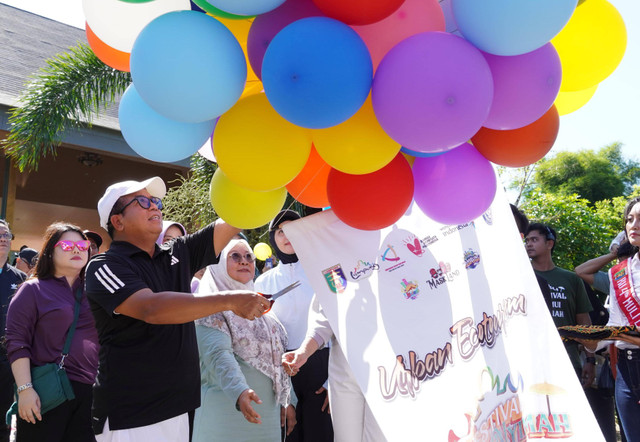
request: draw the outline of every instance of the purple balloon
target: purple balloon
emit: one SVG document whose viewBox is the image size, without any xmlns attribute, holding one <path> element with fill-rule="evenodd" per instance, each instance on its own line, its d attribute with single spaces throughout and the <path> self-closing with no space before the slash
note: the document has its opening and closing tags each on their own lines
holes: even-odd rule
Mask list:
<svg viewBox="0 0 640 442">
<path fill-rule="evenodd" d="M 401 145 L 413 150 L 427 153 L 445 151 L 464 143 L 480 129 L 489 112 L 493 94 L 493 81 L 489 67 L 481 52 L 460 37 L 442 32 L 425 32 L 407 38 L 390 50 L 380 63 L 375 75 L 372 88 L 372 102 L 377 119 L 388 135 Z"/>
<path fill-rule="evenodd" d="M 488 116 L 483 126 L 498 130 L 510 130 L 520 128 L 532 123 L 540 118 L 551 107 L 557 96 L 560 87 L 562 72 L 560 59 L 554 47 L 550 42 L 531 52 L 525 54 L 512 56 L 500 56 L 487 53 L 483 53 L 490 67 L 494 81 L 494 92 L 492 105 Z"/>
<path fill-rule="evenodd" d="M 415 182 L 414 200 L 423 212 L 432 219 L 445 225 L 461 224 L 477 218 L 487 210 L 493 201 L 496 191 L 496 177 L 491 163 L 486 159 L 470 143 L 465 143 L 437 157 L 416 158 L 412 168 Z"/>
<path fill-rule="evenodd" d="M 315 16 L 326 16 L 315 5 L 311 0 L 287 0 L 286 2 L 274 10 L 260 15 L 254 19 L 248 34 L 247 47 L 247 54 L 252 68 L 257 77 L 261 79 L 262 64 L 265 52 L 271 41 L 278 32 L 288 25 L 300 19 Z"/>
</svg>

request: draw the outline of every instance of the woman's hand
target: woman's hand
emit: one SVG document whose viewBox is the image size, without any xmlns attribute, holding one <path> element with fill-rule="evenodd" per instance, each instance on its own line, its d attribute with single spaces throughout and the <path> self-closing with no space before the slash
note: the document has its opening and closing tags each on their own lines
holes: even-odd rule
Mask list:
<svg viewBox="0 0 640 442">
<path fill-rule="evenodd" d="M 285 369 L 285 372 L 291 376 L 296 375 L 300 369 L 306 362 L 308 358 L 305 354 L 297 350 L 295 351 L 287 352 L 283 354 L 282 359 L 282 364 Z"/>
<path fill-rule="evenodd" d="M 290 404 L 288 407 L 281 407 L 281 427 L 285 427 L 285 421 L 286 423 L 286 434 L 288 437 L 293 430 L 297 422 L 296 417 L 296 411 L 294 406 Z"/>
<path fill-rule="evenodd" d="M 251 405 L 251 401 L 261 405 L 262 402 L 256 393 L 251 389 L 247 389 L 241 393 L 237 401 L 238 407 L 247 421 L 251 423 L 261 424 L 261 417 L 255 410 Z"/>
<path fill-rule="evenodd" d="M 18 414 L 20 418 L 33 424 L 36 424 L 36 418 L 39 422 L 42 420 L 41 413 L 41 406 L 40 399 L 34 388 L 29 388 L 19 393 L 19 399 L 18 403 L 19 405 Z"/>
<path fill-rule="evenodd" d="M 330 414 L 330 409 L 328 395 L 328 390 L 323 386 L 314 393 L 317 394 L 321 394 L 325 393 L 325 396 L 323 404 L 321 408 L 322 413 L 326 410 L 327 413 Z"/>
</svg>

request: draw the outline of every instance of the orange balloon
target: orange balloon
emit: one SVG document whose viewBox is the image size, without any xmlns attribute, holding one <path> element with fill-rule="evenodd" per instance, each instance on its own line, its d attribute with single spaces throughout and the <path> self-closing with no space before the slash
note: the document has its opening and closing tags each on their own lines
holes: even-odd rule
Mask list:
<svg viewBox="0 0 640 442">
<path fill-rule="evenodd" d="M 534 163 L 544 157 L 552 147 L 557 137 L 559 129 L 559 116 L 554 104 L 541 118 L 526 126 L 511 130 L 496 130 L 483 127 L 471 138 L 472 143 L 481 154 L 490 161 L 496 164 L 509 167 L 522 167 Z"/>
<path fill-rule="evenodd" d="M 98 58 L 107 65 L 113 68 L 121 71 L 130 72 L 130 53 L 120 51 L 108 45 L 98 38 L 88 25 L 88 23 L 85 23 L 86 33 L 87 39 L 90 46 L 93 51 Z"/>
<path fill-rule="evenodd" d="M 322 208 L 330 206 L 327 194 L 327 181 L 331 167 L 322 159 L 313 145 L 308 159 L 302 170 L 291 182 L 286 185 L 287 191 L 299 202 L 310 207 Z"/>
</svg>

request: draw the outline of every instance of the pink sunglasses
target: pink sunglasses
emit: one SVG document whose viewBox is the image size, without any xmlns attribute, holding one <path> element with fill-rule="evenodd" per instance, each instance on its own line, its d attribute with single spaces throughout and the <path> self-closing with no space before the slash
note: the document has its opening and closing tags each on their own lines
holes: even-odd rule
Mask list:
<svg viewBox="0 0 640 442">
<path fill-rule="evenodd" d="M 65 240 L 60 240 L 55 244 L 54 248 L 59 246 L 64 251 L 72 251 L 74 247 L 77 247 L 79 251 L 87 251 L 90 247 L 90 241 L 86 240 L 75 241 Z"/>
</svg>

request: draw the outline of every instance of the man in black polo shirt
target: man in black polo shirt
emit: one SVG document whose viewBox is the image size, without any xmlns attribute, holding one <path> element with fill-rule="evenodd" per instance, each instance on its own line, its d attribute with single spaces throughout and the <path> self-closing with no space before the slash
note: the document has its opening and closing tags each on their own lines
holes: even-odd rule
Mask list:
<svg viewBox="0 0 640 442">
<path fill-rule="evenodd" d="M 93 422 L 98 441 L 187 441 L 189 436 L 188 414 L 200 405 L 200 377 L 198 351 L 193 320 L 219 311 L 228 310 L 248 319 L 260 317 L 270 304 L 256 292 L 230 292 L 194 297 L 190 292 L 190 282 L 195 271 L 217 262 L 219 253 L 238 230 L 222 222 L 214 223 L 193 234 L 178 238 L 160 247 L 155 243 L 162 229 L 161 199 L 166 191 L 164 182 L 156 176 L 143 182 L 129 181 L 114 184 L 108 188 L 98 204 L 101 226 L 107 229 L 113 241 L 108 251 L 93 258 L 87 267 L 86 288 L 100 338 L 100 364 L 94 391 Z"/>
<path fill-rule="evenodd" d="M 11 241 L 13 237 L 8 224 L 5 220 L 0 219 L 0 328 L 0 410 L 4 413 L 10 408 L 14 400 L 13 377 L 7 356 L 5 344 L 5 339 L 6 317 L 9 303 L 19 284 L 21 284 L 27 277 L 25 273 L 8 264 L 8 255 L 10 251 Z M 10 434 L 9 428 L 5 424 L 3 418 L 0 424 L 0 442 L 8 442 Z"/>
</svg>

